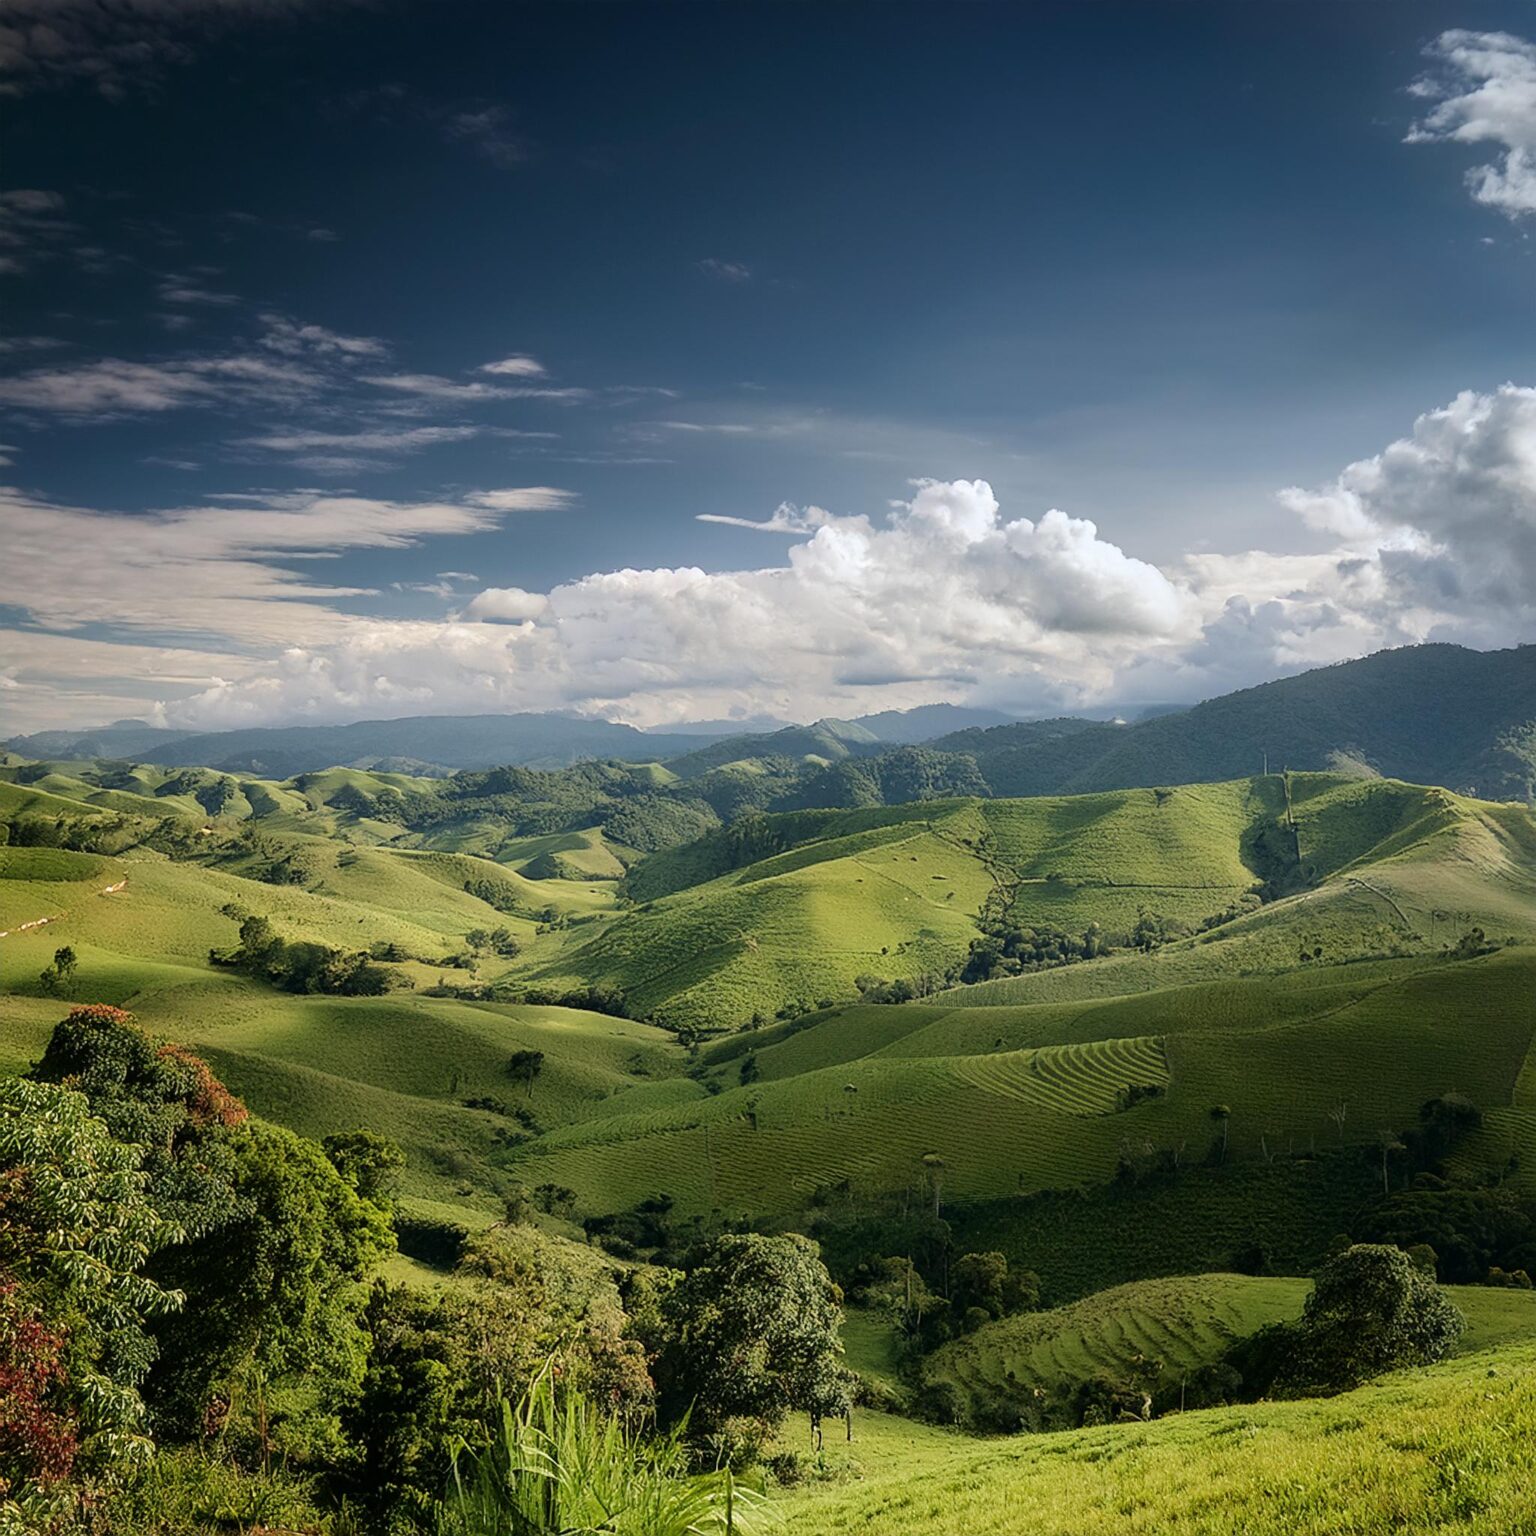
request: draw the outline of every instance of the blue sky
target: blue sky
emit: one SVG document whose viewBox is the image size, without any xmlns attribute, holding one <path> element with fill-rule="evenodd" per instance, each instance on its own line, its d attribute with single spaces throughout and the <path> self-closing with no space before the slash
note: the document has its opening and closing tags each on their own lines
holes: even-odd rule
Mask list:
<svg viewBox="0 0 1536 1536">
<path fill-rule="evenodd" d="M 0 21 L 7 151 L 0 229 L 9 576 L 0 576 L 0 724 L 14 729 L 138 714 L 193 726 L 491 708 L 578 708 L 648 723 L 697 715 L 854 713 L 951 697 L 1033 712 L 1114 699 L 1191 698 L 1393 643 L 1440 637 L 1489 646 L 1536 638 L 1536 397 L 1531 396 L 1536 150 L 1536 4 L 578 5 L 13 0 Z"/>
</svg>

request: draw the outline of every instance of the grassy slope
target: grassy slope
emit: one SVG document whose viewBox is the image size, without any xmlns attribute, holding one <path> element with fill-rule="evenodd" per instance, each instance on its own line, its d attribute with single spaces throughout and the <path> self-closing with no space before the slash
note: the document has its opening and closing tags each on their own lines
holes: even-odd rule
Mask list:
<svg viewBox="0 0 1536 1536">
<path fill-rule="evenodd" d="M 1100 1372 L 1121 1379 L 1133 1370 L 1151 1383 L 1176 1386 L 1180 1376 L 1219 1359 L 1235 1341 L 1268 1324 L 1298 1318 L 1311 1284 L 1305 1279 L 1215 1273 L 1166 1278 L 1118 1286 L 1056 1309 L 1002 1319 L 943 1347 L 927 1360 L 927 1375 L 978 1396 L 1044 1397 L 1044 1407 Z M 1536 1341 L 1536 1293 L 1458 1286 L 1446 1290 L 1468 1321 L 1463 1350 L 1483 1349 L 1510 1339 Z"/>
<path fill-rule="evenodd" d="M 35 977 L 60 942 L 80 953 L 79 995 L 133 1006 L 151 1027 L 204 1046 L 257 1108 L 309 1130 L 333 1128 L 337 1116 L 402 1136 L 412 1154 L 413 1189 L 423 1198 L 486 1198 L 509 1174 L 575 1187 L 585 1212 L 613 1211 L 664 1190 L 685 1210 L 790 1215 L 826 1186 L 922 1195 L 925 1154 L 942 1157 L 945 1201 L 987 1200 L 1108 1179 L 1126 1140 L 1204 1154 L 1211 1105 L 1231 1105 L 1231 1156 L 1248 1161 L 1337 1138 L 1327 1112 L 1346 1099 L 1350 1138 L 1408 1122 L 1421 1099 L 1454 1087 L 1517 1116 L 1536 1101 L 1515 1086 L 1531 1046 L 1535 953 L 1519 948 L 1471 962 L 1379 961 L 1345 967 L 1295 963 L 1297 923 L 1327 905 L 1355 943 L 1388 889 L 1469 881 L 1483 907 L 1525 916 L 1535 837 L 1528 814 L 1398 785 L 1295 776 L 1292 786 L 1305 859 L 1324 875 L 1324 888 L 1148 958 L 1113 959 L 945 994 L 921 1005 L 846 1008 L 714 1045 L 703 1058 L 718 1095 L 681 1076 L 682 1056 L 659 1032 L 578 1015 L 573 1036 L 544 1039 L 524 1014 L 398 994 L 382 1000 L 292 998 L 207 966 L 207 952 L 235 935 L 218 908 L 229 900 L 270 915 L 280 932 L 349 947 L 386 939 L 429 961 L 460 947 L 467 928 L 510 925 L 528 947 L 515 972 L 626 984 L 634 997 L 727 1020 L 804 988 L 843 991 L 860 969 L 905 973 L 964 946 L 975 909 L 1003 880 L 1021 917 L 1073 924 L 1132 917 L 1139 902 L 1192 919 L 1251 884 L 1244 838 L 1279 807 L 1277 780 L 1026 802 L 949 802 L 795 817 L 813 841 L 724 874 L 686 850 L 668 856 L 674 893 L 615 921 L 609 881 L 529 878 L 516 867 L 557 852 L 604 854 L 600 839 L 557 850 L 547 840 L 500 865 L 462 853 L 341 843 L 334 797 L 388 777 L 343 769 L 269 789 L 277 817 L 295 817 L 312 863 L 308 889 L 240 878 L 258 856 L 224 853 L 217 868 L 136 852 L 108 860 L 29 849 L 0 853 L 0 872 L 54 877 L 0 879 L 0 909 L 59 920 L 4 941 L 0 1047 L 13 1061 L 35 1053 L 60 1005 L 35 997 Z M 460 1102 L 483 1095 L 518 1103 L 504 1058 L 527 1046 L 547 1050 L 533 1111 L 549 1134 L 515 1154 L 502 1118 Z M 488 877 L 519 912 L 555 905 L 569 925 L 538 935 L 530 918 L 503 915 L 462 888 Z M 91 788 L 79 775 L 48 774 L 55 787 L 0 785 L 12 798 Z M 1117 1093 L 1136 1084 L 1164 1087 L 1165 1097 L 1116 1113 Z M 1288 971 L 1242 977 L 1239 960 L 1282 956 Z M 599 1069 L 573 1043 L 585 1031 L 612 1048 Z M 415 963 L 403 968 L 417 985 L 465 975 Z M 738 1088 L 744 1051 L 755 1051 L 759 1081 Z M 150 795 L 181 782 L 145 773 Z"/>
<path fill-rule="evenodd" d="M 1337 1536 L 1439 1531 L 1466 1536 L 1513 1536 L 1536 1529 L 1536 1344 L 1525 1343 L 1390 1377 L 1334 1399 L 1192 1412 L 1159 1421 L 983 1442 L 870 1414 L 860 1415 L 851 1447 L 829 1434 L 826 1455 L 835 1479 L 797 1492 L 782 1501 L 790 1536 L 976 1536 L 1073 1536 L 1100 1530 L 1160 1536 Z M 853 1470 L 855 1481 L 836 1480 L 838 1468 Z"/>
<path fill-rule="evenodd" d="M 685 1209 L 780 1214 L 803 1204 L 815 1190 L 848 1179 L 859 1192 L 920 1187 L 924 1154 L 943 1157 L 945 1198 L 972 1201 L 1108 1179 L 1124 1142 L 1181 1148 L 1191 1163 L 1204 1155 L 1213 1135 L 1212 1105 L 1230 1107 L 1230 1158 L 1248 1161 L 1331 1146 L 1341 1139 L 1329 1111 L 1346 1104 L 1345 1141 L 1372 1140 L 1381 1127 L 1408 1125 L 1425 1099 L 1455 1089 L 1489 1105 L 1509 1104 L 1535 1033 L 1536 950 L 1522 949 L 1375 978 L 1374 986 L 1323 986 L 1324 1008 L 1303 1009 L 1304 996 L 1274 1008 L 1272 1023 L 1253 1022 L 1268 1000 L 1248 997 L 1232 1009 L 1246 1023 L 1236 1050 L 1218 1001 L 1203 1013 L 1180 1018 L 1177 1000 L 1155 1020 L 1167 1034 L 1101 1037 L 1071 1029 L 1085 1010 L 1066 1010 L 1069 1044 L 994 1050 L 1008 1028 L 1000 1020 L 951 1040 L 943 1015 L 921 1006 L 853 1011 L 852 1025 L 874 1052 L 820 1066 L 815 1046 L 843 1025 L 839 1015 L 757 1054 L 765 1079 L 645 1116 L 618 1116 L 551 1134 L 531 1148 L 526 1162 L 537 1174 L 577 1188 L 585 1208 L 610 1211 L 665 1190 Z M 913 1033 L 881 1043 L 881 1014 L 911 1015 L 923 1034 L 923 1054 L 915 1054 Z M 1135 1083 L 1164 1084 L 1166 1096 L 1116 1113 L 1116 1092 Z M 774 1053 L 799 1050 L 798 1075 L 779 1075 Z M 1049 1022 L 1028 1019 L 1018 1033 L 1037 1042 L 1050 1037 Z M 1245 992 L 1273 991 L 1270 978 L 1253 978 Z M 953 1016 L 969 1026 L 969 1009 Z"/>
</svg>

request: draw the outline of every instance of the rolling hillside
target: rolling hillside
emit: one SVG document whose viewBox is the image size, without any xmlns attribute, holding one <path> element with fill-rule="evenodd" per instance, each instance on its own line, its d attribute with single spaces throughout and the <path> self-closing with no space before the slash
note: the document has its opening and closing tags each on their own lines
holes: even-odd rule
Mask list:
<svg viewBox="0 0 1536 1536">
<path fill-rule="evenodd" d="M 570 1188 L 581 1216 L 610 1216 L 664 1193 L 680 1213 L 794 1221 L 830 1198 L 1001 1209 L 1041 1191 L 1106 1185 L 1129 1155 L 1206 1159 L 1216 1103 L 1229 1107 L 1224 1137 L 1234 1168 L 1339 1145 L 1369 1145 L 1438 1093 L 1463 1091 L 1488 1111 L 1468 1158 L 1490 1167 L 1529 1137 L 1536 984 L 1536 832 L 1529 811 L 1382 780 L 1312 775 L 1032 800 L 960 799 L 751 819 L 649 855 L 596 829 L 536 832 L 553 780 L 524 769 L 483 776 L 468 799 L 445 798 L 442 783 L 347 768 L 279 782 L 152 766 L 12 764 L 0 771 L 0 816 L 27 838 L 64 825 L 105 852 L 32 845 L 0 848 L 0 1053 L 15 1066 L 35 1056 L 65 1002 L 44 995 L 37 978 L 61 944 L 79 956 L 72 995 L 129 1006 L 152 1028 L 197 1045 L 259 1112 L 316 1134 L 340 1121 L 384 1130 L 407 1147 L 411 1199 L 485 1215 L 514 1183 Z M 381 954 L 394 983 L 385 997 L 298 996 L 209 959 L 237 941 L 230 912 L 265 915 L 280 937 Z M 942 986 L 986 927 L 1106 934 L 1110 954 L 896 1003 L 854 1000 L 897 980 Z M 417 800 L 444 813 L 424 831 L 403 828 L 392 807 Z M 510 1069 L 513 1053 L 542 1051 L 543 1070 L 531 1084 Z M 1209 1263 L 1225 1254 L 1192 1222 L 1189 1252 Z M 588 1011 L 586 1002 L 618 993 L 633 1020 Z M 1132 932 L 1150 911 L 1163 926 L 1143 947 Z M 601 786 L 620 770 L 591 764 L 579 771 Z"/>
</svg>

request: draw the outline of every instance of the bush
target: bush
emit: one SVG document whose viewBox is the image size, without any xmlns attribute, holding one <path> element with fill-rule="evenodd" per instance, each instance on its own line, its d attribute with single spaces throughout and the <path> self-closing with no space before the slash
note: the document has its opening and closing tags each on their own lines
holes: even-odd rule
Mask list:
<svg viewBox="0 0 1536 1536">
<path fill-rule="evenodd" d="M 1265 1350 L 1273 1349 L 1274 1386 L 1278 1393 L 1295 1396 L 1346 1390 L 1389 1370 L 1432 1363 L 1450 1353 L 1465 1326 L 1465 1319 L 1407 1253 L 1393 1246 L 1355 1244 L 1326 1263 L 1318 1275 L 1299 1322 L 1276 1329 L 1248 1363 L 1257 1365 Z M 1248 1380 L 1249 1389 L 1264 1390 L 1265 1382 Z"/>
</svg>

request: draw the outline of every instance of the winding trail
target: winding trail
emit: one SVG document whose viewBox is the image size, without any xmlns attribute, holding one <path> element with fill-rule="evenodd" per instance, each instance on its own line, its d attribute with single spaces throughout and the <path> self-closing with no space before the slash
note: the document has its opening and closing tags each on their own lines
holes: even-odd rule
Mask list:
<svg viewBox="0 0 1536 1536">
<path fill-rule="evenodd" d="M 0 939 L 32 930 L 60 921 L 69 916 L 69 912 L 62 912 L 25 922 L 12 929 L 0 931 Z M 119 893 L 127 887 L 129 879 L 125 878 L 101 890 L 98 895 L 107 896 Z"/>
</svg>

